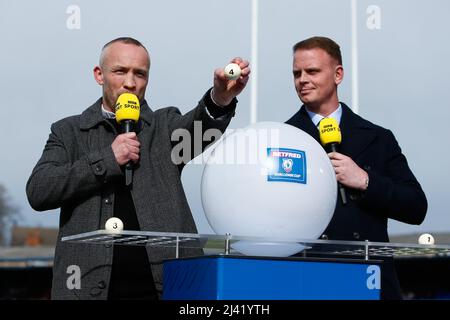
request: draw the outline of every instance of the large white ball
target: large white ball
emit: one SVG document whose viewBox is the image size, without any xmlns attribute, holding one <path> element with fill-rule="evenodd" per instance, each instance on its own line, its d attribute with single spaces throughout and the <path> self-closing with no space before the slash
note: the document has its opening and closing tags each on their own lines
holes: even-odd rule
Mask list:
<svg viewBox="0 0 450 320">
<path fill-rule="evenodd" d="M 233 235 L 283 239 L 317 239 L 323 232 L 332 218 L 337 198 L 337 184 L 334 171 L 330 161 L 321 145 L 307 133 L 295 127 L 286 124 L 274 122 L 260 122 L 242 129 L 238 129 L 227 135 L 216 144 L 204 168 L 201 185 L 202 204 L 208 221 L 214 231 L 218 234 L 229 233 Z M 288 256 L 302 250 L 303 246 L 293 243 L 283 243 L 263 242 L 255 243 L 243 241 L 232 247 L 247 255 Z"/>
</svg>

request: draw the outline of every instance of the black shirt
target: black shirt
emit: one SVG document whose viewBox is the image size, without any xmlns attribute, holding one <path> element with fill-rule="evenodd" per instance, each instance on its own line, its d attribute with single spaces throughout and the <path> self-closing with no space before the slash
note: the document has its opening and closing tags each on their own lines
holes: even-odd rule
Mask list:
<svg viewBox="0 0 450 320">
<path fill-rule="evenodd" d="M 157 295 L 149 262 L 145 246 L 139 245 L 121 245 L 115 244 L 113 250 L 113 262 L 109 288 L 108 299 L 157 299 Z M 130 189 L 126 186 L 124 177 L 115 187 L 114 216 L 122 220 L 125 230 L 141 230 L 138 221 Z M 110 119 L 109 121 L 120 133 L 120 129 L 114 119 Z"/>
</svg>

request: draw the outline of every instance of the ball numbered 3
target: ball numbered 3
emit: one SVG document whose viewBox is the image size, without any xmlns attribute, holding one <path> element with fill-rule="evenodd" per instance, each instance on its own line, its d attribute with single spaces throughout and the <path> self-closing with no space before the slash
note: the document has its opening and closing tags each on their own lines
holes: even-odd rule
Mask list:
<svg viewBox="0 0 450 320">
<path fill-rule="evenodd" d="M 113 217 L 106 221 L 105 228 L 107 231 L 114 232 L 120 232 L 122 231 L 124 227 L 123 223 L 119 218 Z"/>
<path fill-rule="evenodd" d="M 230 80 L 234 80 L 238 79 L 241 75 L 241 69 L 239 65 L 234 63 L 229 63 L 224 69 L 224 73 L 226 77 Z"/>
</svg>

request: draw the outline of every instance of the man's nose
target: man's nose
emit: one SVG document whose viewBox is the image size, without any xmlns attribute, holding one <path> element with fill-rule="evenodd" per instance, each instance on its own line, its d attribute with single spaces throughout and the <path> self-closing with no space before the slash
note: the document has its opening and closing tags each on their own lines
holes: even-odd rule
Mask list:
<svg viewBox="0 0 450 320">
<path fill-rule="evenodd" d="M 308 78 L 306 74 L 304 73 L 302 73 L 299 78 L 300 83 L 302 83 L 303 84 L 308 82 Z"/>
<path fill-rule="evenodd" d="M 134 89 L 136 87 L 136 83 L 133 75 L 129 73 L 128 73 L 124 81 L 124 88 L 129 89 Z"/>
</svg>

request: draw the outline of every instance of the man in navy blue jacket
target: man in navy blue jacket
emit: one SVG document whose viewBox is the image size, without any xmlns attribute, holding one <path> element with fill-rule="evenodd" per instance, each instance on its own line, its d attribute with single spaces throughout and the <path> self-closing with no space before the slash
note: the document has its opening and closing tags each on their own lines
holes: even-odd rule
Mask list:
<svg viewBox="0 0 450 320">
<path fill-rule="evenodd" d="M 343 79 L 344 73 L 339 45 L 329 38 L 321 37 L 313 37 L 297 43 L 293 48 L 293 72 L 296 91 L 303 105 L 299 111 L 286 122 L 305 131 L 319 141 L 318 124 L 323 117 L 331 117 L 337 120 L 341 129 L 342 139 L 338 152 L 328 153 L 336 174 L 337 181 L 345 187 L 348 202 L 344 205 L 339 197 L 332 220 L 322 235 L 321 239 L 388 242 L 387 222 L 389 218 L 411 224 L 421 224 L 425 217 L 427 209 L 427 201 L 423 190 L 408 166 L 407 161 L 391 131 L 374 124 L 353 113 L 351 109 L 338 99 L 337 88 Z M 381 299 L 401 299 L 401 293 L 392 260 L 387 259 L 382 267 L 381 286 Z"/>
</svg>

